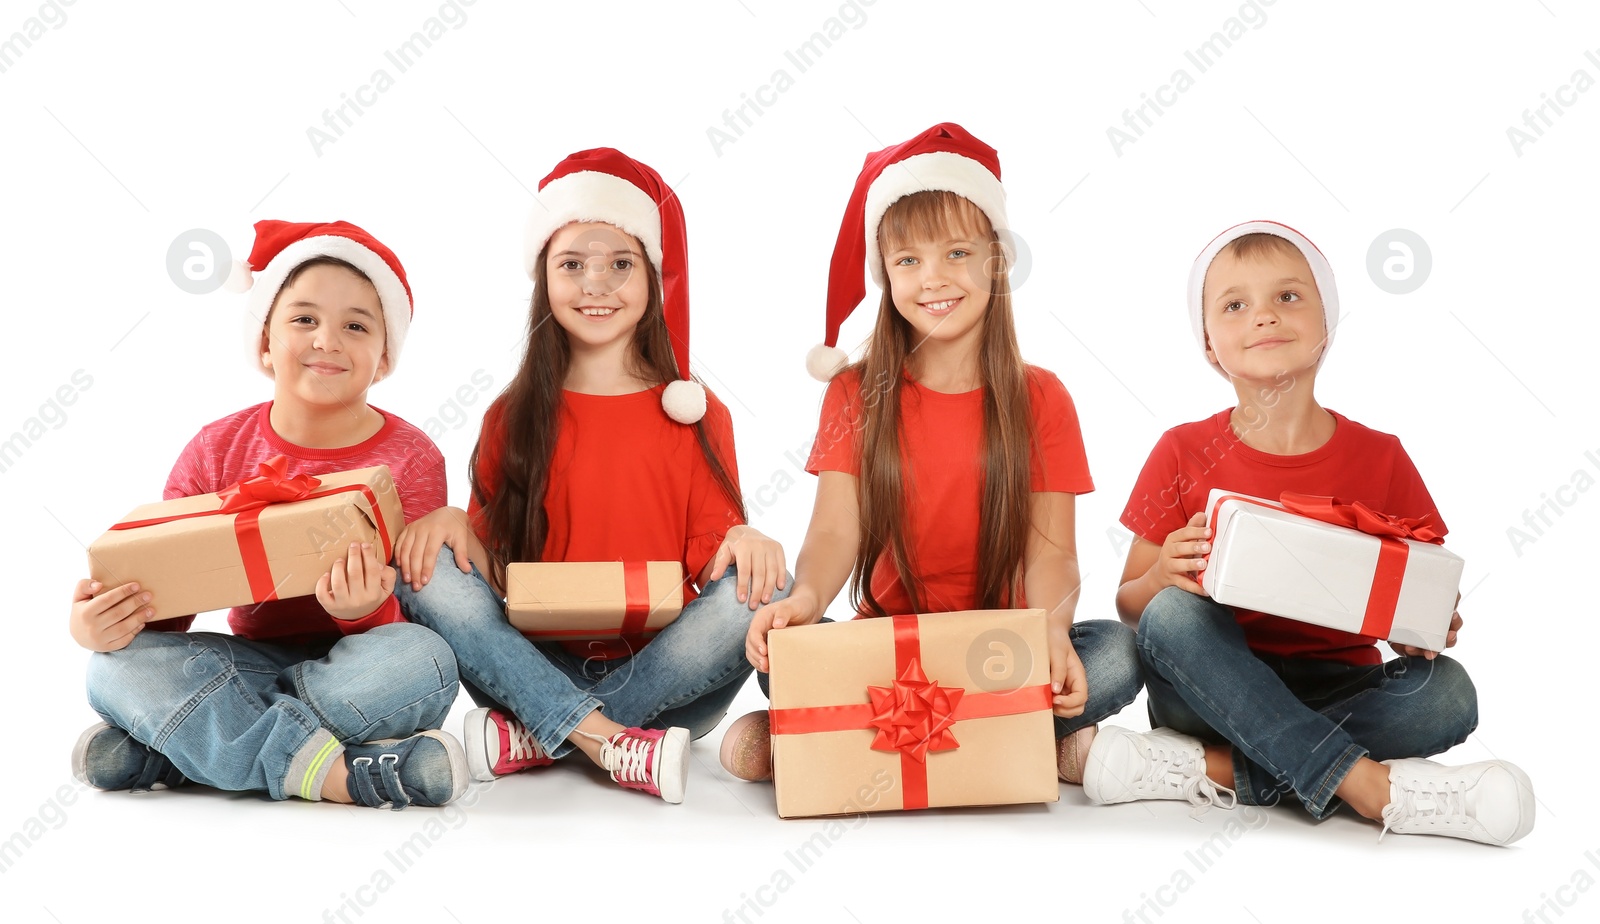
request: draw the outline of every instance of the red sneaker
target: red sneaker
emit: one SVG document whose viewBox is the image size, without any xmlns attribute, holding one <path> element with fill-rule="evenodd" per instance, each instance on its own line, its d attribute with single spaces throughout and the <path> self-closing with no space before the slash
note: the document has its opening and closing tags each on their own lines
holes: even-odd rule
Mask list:
<svg viewBox="0 0 1600 924">
<path fill-rule="evenodd" d="M 545 753 L 527 727 L 510 715 L 494 709 L 478 708 L 469 712 L 464 720 L 463 737 L 470 773 L 473 779 L 487 782 L 504 775 L 553 764 L 555 760 Z"/>
<path fill-rule="evenodd" d="M 686 785 L 688 738 L 687 728 L 675 727 L 664 730 L 646 730 L 631 726 L 601 743 L 600 763 L 621 786 L 661 797 L 666 802 L 676 804 L 682 802 Z"/>
</svg>

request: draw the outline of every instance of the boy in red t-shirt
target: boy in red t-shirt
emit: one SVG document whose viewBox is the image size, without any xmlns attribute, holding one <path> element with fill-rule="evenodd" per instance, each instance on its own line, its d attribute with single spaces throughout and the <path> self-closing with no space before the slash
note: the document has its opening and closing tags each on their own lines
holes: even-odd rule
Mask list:
<svg viewBox="0 0 1600 924">
<path fill-rule="evenodd" d="M 1398 657 L 1384 664 L 1371 638 L 1214 603 L 1197 580 L 1210 549 L 1204 506 L 1212 487 L 1272 498 L 1286 491 L 1335 496 L 1398 516 L 1428 518 L 1441 535 L 1445 527 L 1423 482 L 1399 441 L 1318 405 L 1313 383 L 1338 318 L 1336 292 L 1328 262 L 1307 239 L 1285 225 L 1257 220 L 1224 231 L 1202 252 L 1190 275 L 1189 307 L 1194 331 L 1209 361 L 1236 389 L 1237 407 L 1165 432 L 1144 465 L 1121 520 L 1135 535 L 1116 600 L 1121 619 L 1136 627 L 1155 730 L 1144 735 L 1112 727 L 1102 729 L 1091 748 L 1083 786 L 1090 800 L 1100 804 L 1155 798 L 1270 805 L 1289 792 L 1318 820 L 1334 812 L 1342 801 L 1389 832 L 1442 834 L 1504 845 L 1525 836 L 1534 822 L 1532 786 L 1523 771 L 1503 760 L 1448 767 L 1418 758 L 1447 750 L 1465 740 L 1477 725 L 1476 690 L 1461 664 L 1437 653 L 1394 644 Z M 1461 620 L 1453 617 L 1446 647 L 1454 644 Z"/>
</svg>

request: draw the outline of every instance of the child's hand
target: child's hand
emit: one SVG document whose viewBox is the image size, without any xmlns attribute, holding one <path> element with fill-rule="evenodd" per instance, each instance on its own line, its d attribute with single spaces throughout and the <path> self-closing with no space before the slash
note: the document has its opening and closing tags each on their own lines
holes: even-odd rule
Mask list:
<svg viewBox="0 0 1600 924">
<path fill-rule="evenodd" d="M 707 573 L 711 580 L 716 580 L 731 563 L 737 567 L 737 599 L 755 611 L 771 601 L 772 592 L 785 586 L 787 576 L 781 544 L 747 525 L 738 525 L 730 528 L 713 558 Z"/>
<path fill-rule="evenodd" d="M 1048 630 L 1048 637 L 1052 694 L 1052 710 L 1055 715 L 1065 718 L 1072 718 L 1082 714 L 1087 704 L 1088 688 L 1085 669 L 1070 639 L 1070 625 L 1057 625 L 1053 620 Z"/>
<path fill-rule="evenodd" d="M 374 612 L 393 591 L 395 584 L 395 570 L 379 561 L 371 543 L 352 543 L 347 557 L 336 561 L 330 571 L 320 577 L 315 591 L 316 599 L 333 618 L 348 621 L 357 620 Z"/>
<path fill-rule="evenodd" d="M 1431 660 L 1438 656 L 1438 652 L 1421 648 L 1416 646 L 1404 645 L 1390 642 L 1391 648 L 1398 654 L 1403 656 L 1420 657 Z M 1448 629 L 1445 648 L 1453 647 L 1456 643 L 1458 638 L 1458 632 L 1464 622 L 1458 612 L 1454 612 Z"/>
<path fill-rule="evenodd" d="M 464 573 L 470 573 L 474 561 L 486 575 L 489 571 L 487 553 L 471 528 L 470 519 L 464 510 L 452 507 L 442 507 L 417 519 L 403 528 L 395 544 L 395 564 L 399 567 L 401 580 L 411 585 L 413 591 L 419 591 L 430 581 L 440 547 L 448 545 L 453 550 L 456 566 Z"/>
<path fill-rule="evenodd" d="M 72 637 L 80 646 L 95 652 L 109 652 L 125 648 L 154 616 L 154 608 L 147 606 L 152 598 L 151 592 L 142 592 L 139 583 L 128 583 L 106 590 L 100 582 L 86 579 L 78 581 L 74 588 L 69 626 Z"/>
<path fill-rule="evenodd" d="M 1174 586 L 1201 596 L 1210 596 L 1198 582 L 1199 573 L 1207 565 L 1204 557 L 1211 549 L 1211 530 L 1205 526 L 1206 516 L 1205 512 L 1198 512 L 1191 517 L 1186 526 L 1170 533 L 1161 548 L 1159 558 L 1151 570 L 1159 587 Z"/>
<path fill-rule="evenodd" d="M 815 623 L 821 615 L 808 598 L 797 593 L 780 601 L 761 607 L 752 617 L 747 631 L 746 644 L 746 659 L 760 672 L 770 672 L 767 642 L 768 632 L 790 625 L 805 625 Z"/>
</svg>

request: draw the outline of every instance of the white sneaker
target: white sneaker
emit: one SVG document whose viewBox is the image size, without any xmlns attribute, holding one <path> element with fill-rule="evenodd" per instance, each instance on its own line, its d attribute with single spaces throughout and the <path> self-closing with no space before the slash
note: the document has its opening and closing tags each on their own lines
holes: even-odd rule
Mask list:
<svg viewBox="0 0 1600 924">
<path fill-rule="evenodd" d="M 1524 771 L 1509 762 L 1494 760 L 1449 767 L 1426 759 L 1395 759 L 1381 762 L 1390 768 L 1391 803 L 1382 811 L 1383 835 L 1391 831 L 1401 834 L 1430 834 L 1457 837 L 1500 846 L 1509 845 L 1529 833 L 1535 820 L 1535 802 L 1531 781 Z"/>
<path fill-rule="evenodd" d="M 1102 726 L 1090 747 L 1082 778 L 1083 792 L 1093 804 L 1107 804 L 1149 799 L 1186 800 L 1199 811 L 1214 804 L 1230 810 L 1237 801 L 1232 789 L 1217 786 L 1206 776 L 1204 745 L 1199 739 L 1162 727 L 1143 734 L 1115 726 Z"/>
</svg>

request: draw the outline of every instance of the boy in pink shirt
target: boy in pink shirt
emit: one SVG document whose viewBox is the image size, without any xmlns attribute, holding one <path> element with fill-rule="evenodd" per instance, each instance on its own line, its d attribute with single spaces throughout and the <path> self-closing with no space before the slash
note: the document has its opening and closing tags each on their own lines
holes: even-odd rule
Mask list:
<svg viewBox="0 0 1600 924">
<path fill-rule="evenodd" d="M 84 731 L 73 754 L 73 772 L 84 783 L 106 791 L 200 782 L 220 789 L 262 791 L 279 800 L 294 797 L 387 807 L 445 804 L 463 793 L 467 779 L 464 755 L 455 739 L 437 729 L 456 697 L 458 682 L 454 654 L 435 632 L 405 620 L 392 593 L 396 576 L 379 549 L 360 543 L 319 580 L 315 595 L 234 608 L 228 615 L 233 634 L 189 631 L 194 615 L 162 612 L 161 601 L 134 580 L 111 588 L 85 579 L 75 587 L 71 617 L 72 638 L 92 651 L 87 682 L 90 703 L 105 721 Z M 274 380 L 274 398 L 207 425 L 185 447 L 167 480 L 165 499 L 211 493 L 256 475 L 261 462 L 282 455 L 290 477 L 388 465 L 408 522 L 446 503 L 444 458 L 421 430 L 366 403 L 367 388 L 394 368 L 413 310 L 403 268 L 391 251 L 360 228 L 344 222 L 305 224 L 258 221 L 246 338 L 251 363 Z"/>
</svg>

